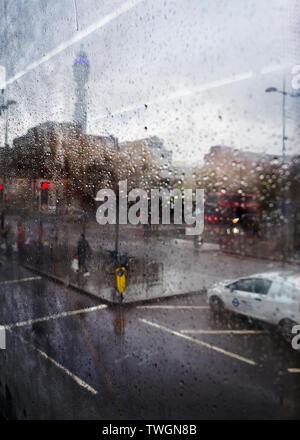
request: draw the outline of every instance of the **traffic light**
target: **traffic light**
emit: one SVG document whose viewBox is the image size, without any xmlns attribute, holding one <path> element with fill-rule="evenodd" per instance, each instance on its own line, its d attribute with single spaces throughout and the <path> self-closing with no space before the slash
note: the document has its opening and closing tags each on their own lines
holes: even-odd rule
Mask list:
<svg viewBox="0 0 300 440">
<path fill-rule="evenodd" d="M 49 196 L 48 191 L 50 184 L 47 182 L 41 182 L 41 207 L 45 206 L 48 207 L 48 200 Z"/>
</svg>

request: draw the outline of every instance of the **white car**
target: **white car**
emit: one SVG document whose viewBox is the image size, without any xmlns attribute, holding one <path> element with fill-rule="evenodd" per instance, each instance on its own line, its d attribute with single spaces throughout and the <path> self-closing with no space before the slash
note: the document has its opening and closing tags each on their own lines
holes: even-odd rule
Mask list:
<svg viewBox="0 0 300 440">
<path fill-rule="evenodd" d="M 221 282 L 214 285 L 208 290 L 207 298 L 212 310 L 220 312 L 223 308 L 279 326 L 281 333 L 288 342 L 293 338 L 292 329 L 293 325 L 300 324 L 300 273 L 292 272 L 268 272 L 259 274 L 248 276 L 234 280 Z"/>
</svg>

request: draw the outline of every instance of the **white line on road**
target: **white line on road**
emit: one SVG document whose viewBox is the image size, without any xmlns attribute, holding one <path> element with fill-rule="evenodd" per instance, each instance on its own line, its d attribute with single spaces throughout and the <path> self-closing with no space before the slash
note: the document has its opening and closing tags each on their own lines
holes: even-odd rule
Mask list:
<svg viewBox="0 0 300 440">
<path fill-rule="evenodd" d="M 49 356 L 44 352 L 33 346 L 32 347 L 33 349 L 37 351 L 40 355 L 52 363 L 57 367 L 63 371 L 68 375 L 77 383 L 82 387 L 86 389 L 95 395 L 99 392 L 96 390 L 66 368 L 62 365 Z"/>
<path fill-rule="evenodd" d="M 194 338 L 168 328 L 141 318 L 139 318 L 139 321 L 143 322 L 149 325 L 182 338 L 195 343 L 202 346 L 218 352 L 227 356 L 241 361 L 254 366 L 257 365 L 254 361 L 244 357 L 228 351 L 222 349 L 214 345 L 198 340 Z"/>
<path fill-rule="evenodd" d="M 0 284 L 1 285 L 11 284 L 25 282 L 37 280 L 41 280 L 43 278 L 39 276 L 35 276 L 37 277 L 30 277 L 18 279 L 12 280 L 1 281 Z"/>
<path fill-rule="evenodd" d="M 149 306 L 138 306 L 135 308 L 142 309 L 188 309 L 186 310 L 193 309 L 209 309 L 209 306 L 186 306 L 182 305 L 177 306 L 167 305 L 151 305 Z"/>
<path fill-rule="evenodd" d="M 288 368 L 288 370 L 287 371 L 291 373 L 300 373 L 300 368 Z"/>
<path fill-rule="evenodd" d="M 267 333 L 266 331 L 254 330 L 180 330 L 180 333 L 187 334 L 185 333 L 192 334 L 237 334 L 241 335 L 254 334 L 263 334 Z"/>
<path fill-rule="evenodd" d="M 69 376 L 79 385 L 88 391 L 95 395 L 99 392 L 96 390 L 77 376 L 74 374 L 69 370 L 42 351 L 33 345 L 24 340 L 22 337 L 11 330 L 9 330 L 11 333 L 28 346 L 34 351 L 35 351 L 41 356 L 53 364 L 58 368 L 62 370 L 63 372 Z"/>
<path fill-rule="evenodd" d="M 106 305 L 97 305 L 99 306 L 95 306 L 87 308 L 81 309 L 65 312 L 55 314 L 42 317 L 26 321 L 16 323 L 3 326 L 8 330 L 12 328 L 20 327 L 30 325 L 35 323 L 47 321 L 64 317 L 80 314 L 87 313 L 106 308 L 108 306 Z"/>
<path fill-rule="evenodd" d="M 0 325 L 0 349 L 6 349 L 6 331 L 5 327 Z"/>
<path fill-rule="evenodd" d="M 194 247 L 195 245 L 194 241 L 185 239 L 183 238 L 175 238 L 169 243 L 173 245 L 179 244 L 183 244 L 191 246 L 189 247 Z M 201 251 L 211 250 L 212 251 L 216 251 L 220 250 L 220 245 L 219 245 L 215 243 L 205 242 L 201 247 Z"/>
</svg>

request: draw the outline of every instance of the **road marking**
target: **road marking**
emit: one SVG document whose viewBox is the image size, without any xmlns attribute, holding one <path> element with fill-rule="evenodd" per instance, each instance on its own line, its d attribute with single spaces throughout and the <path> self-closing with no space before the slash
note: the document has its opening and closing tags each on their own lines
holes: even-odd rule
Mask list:
<svg viewBox="0 0 300 440">
<path fill-rule="evenodd" d="M 200 341 L 194 338 L 168 328 L 141 318 L 139 318 L 139 321 L 143 322 L 149 325 L 165 331 L 172 334 L 195 343 L 202 346 L 218 352 L 227 356 L 241 361 L 254 366 L 258 364 L 252 360 L 236 354 L 222 349 L 214 345 Z"/>
<path fill-rule="evenodd" d="M 201 249 L 201 251 L 216 251 L 220 250 L 220 245 L 213 243 L 208 242 L 204 242 L 201 247 L 199 245 L 199 249 Z M 179 244 L 187 244 L 191 247 L 194 247 L 195 245 L 194 241 L 192 240 L 181 238 L 175 238 L 171 240 L 170 239 L 170 244 L 174 245 Z"/>
<path fill-rule="evenodd" d="M 6 349 L 6 330 L 4 326 L 0 325 L 0 349 Z"/>
<path fill-rule="evenodd" d="M 11 284 L 25 282 L 37 280 L 41 280 L 43 278 L 39 276 L 35 276 L 37 277 L 31 277 L 18 279 L 12 280 L 1 281 L 0 284 L 1 285 Z"/>
<path fill-rule="evenodd" d="M 116 364 L 121 362 L 130 357 L 132 356 L 130 354 L 126 354 L 126 355 L 120 358 L 115 360 L 114 363 L 116 363 Z"/>
<path fill-rule="evenodd" d="M 189 309 L 209 309 L 209 306 L 181 306 L 163 305 L 151 305 L 149 306 L 138 306 L 135 308 L 142 309 Z"/>
<path fill-rule="evenodd" d="M 77 376 L 74 374 L 69 370 L 42 351 L 33 345 L 24 340 L 21 336 L 17 334 L 13 331 L 9 329 L 10 332 L 25 344 L 31 349 L 36 352 L 42 357 L 47 360 L 73 379 L 77 384 L 85 389 L 94 395 L 98 394 L 98 391 L 96 390 Z"/>
<path fill-rule="evenodd" d="M 300 368 L 288 368 L 287 371 L 291 373 L 300 373 Z"/>
<path fill-rule="evenodd" d="M 30 325 L 35 323 L 48 321 L 51 320 L 69 316 L 80 314 L 87 313 L 102 309 L 107 308 L 107 305 L 97 305 L 99 306 L 95 306 L 87 308 L 81 309 L 65 312 L 55 314 L 46 316 L 44 317 L 33 319 L 26 321 L 14 323 L 15 324 L 5 325 L 4 327 L 9 330 L 9 329 L 19 327 Z"/>
<path fill-rule="evenodd" d="M 242 335 L 247 334 L 263 334 L 267 333 L 266 331 L 254 330 L 180 330 L 180 333 L 186 334 L 184 333 L 195 334 L 238 334 Z"/>
</svg>

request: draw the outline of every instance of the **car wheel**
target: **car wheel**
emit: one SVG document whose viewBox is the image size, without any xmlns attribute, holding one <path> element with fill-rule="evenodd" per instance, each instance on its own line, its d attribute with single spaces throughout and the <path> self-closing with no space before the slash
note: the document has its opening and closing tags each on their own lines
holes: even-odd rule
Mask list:
<svg viewBox="0 0 300 440">
<path fill-rule="evenodd" d="M 290 344 L 292 340 L 293 336 L 292 332 L 292 328 L 296 323 L 289 319 L 283 319 L 279 324 L 279 328 L 281 336 L 283 337 L 286 342 Z"/>
<path fill-rule="evenodd" d="M 222 312 L 223 312 L 224 308 L 224 304 L 222 300 L 219 297 L 215 296 L 211 296 L 209 302 L 210 307 L 213 312 L 218 314 Z"/>
</svg>

